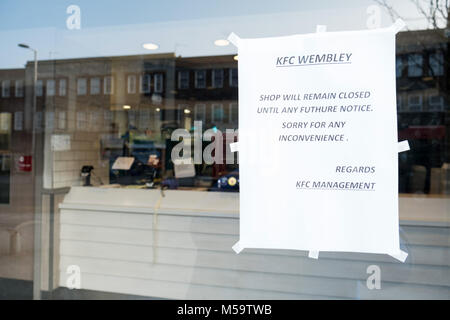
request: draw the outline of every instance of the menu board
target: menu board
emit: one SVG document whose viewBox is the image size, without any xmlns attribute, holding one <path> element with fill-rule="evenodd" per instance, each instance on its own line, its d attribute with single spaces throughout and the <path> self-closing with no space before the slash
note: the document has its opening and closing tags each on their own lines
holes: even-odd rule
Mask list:
<svg viewBox="0 0 450 320">
<path fill-rule="evenodd" d="M 314 251 L 339 251 L 389 254 L 395 256 L 401 254 L 399 242 L 398 191 L 398 159 L 396 105 L 395 51 L 395 28 L 344 32 L 330 32 L 257 39 L 241 39 L 233 34 L 229 39 L 238 46 L 239 96 L 240 231 L 240 240 L 234 249 L 238 251 L 247 248 L 291 249 Z"/>
</svg>

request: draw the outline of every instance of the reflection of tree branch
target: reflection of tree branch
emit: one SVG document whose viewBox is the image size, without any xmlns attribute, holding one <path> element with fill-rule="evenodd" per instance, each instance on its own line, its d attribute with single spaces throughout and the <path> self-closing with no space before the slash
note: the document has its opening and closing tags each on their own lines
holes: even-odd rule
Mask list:
<svg viewBox="0 0 450 320">
<path fill-rule="evenodd" d="M 420 4 L 418 0 L 411 0 L 411 1 L 416 7 L 419 12 L 425 17 L 429 24 L 430 24 L 434 27 L 432 28 L 437 28 L 437 27 L 434 21 L 436 20 L 433 18 L 432 9 L 434 0 L 430 0 L 430 13 L 428 14 L 425 10 Z"/>
<path fill-rule="evenodd" d="M 439 29 L 438 22 L 440 20 L 446 20 L 448 24 L 448 15 L 450 8 L 450 0 L 445 0 L 445 4 L 439 0 L 429 0 L 429 12 L 422 6 L 420 0 L 410 0 L 416 7 L 419 13 L 425 18 L 429 25 L 434 29 Z M 402 18 L 400 14 L 389 4 L 387 0 L 374 0 L 374 2 L 381 6 L 385 8 L 390 17 L 393 22 L 398 18 Z M 409 31 L 408 27 L 405 28 Z"/>
<path fill-rule="evenodd" d="M 450 2 L 449 0 L 445 0 L 445 5 L 444 3 L 443 8 L 440 4 L 439 6 L 439 0 L 436 0 L 436 11 L 440 14 L 443 19 L 447 19 L 448 22 L 448 14 L 450 10 Z"/>
<path fill-rule="evenodd" d="M 428 22 L 433 28 L 434 30 L 439 31 L 437 15 L 437 11 L 446 19 L 448 19 L 448 12 L 449 0 L 445 0 L 445 9 L 447 14 L 443 11 L 442 4 L 439 0 L 429 0 L 429 13 L 427 13 L 426 9 L 420 4 L 419 0 L 410 0 L 417 8 L 421 15 L 423 15 Z M 400 14 L 385 0 L 373 0 L 378 4 L 386 9 L 393 22 L 398 18 L 402 18 Z M 447 44 L 448 40 L 444 34 L 445 33 L 438 32 L 436 33 L 443 41 L 440 43 L 436 44 L 439 50 L 444 56 L 447 51 Z M 417 43 L 422 49 L 422 51 L 428 51 L 430 48 L 425 44 L 423 42 L 421 38 L 416 38 Z M 435 73 L 429 62 L 429 59 L 423 59 L 431 76 L 434 77 Z M 439 63 L 445 67 L 449 63 L 444 60 Z M 419 67 L 419 64 L 415 61 L 412 63 Z M 407 26 L 406 27 L 406 31 L 411 31 Z"/>
<path fill-rule="evenodd" d="M 393 7 L 386 2 L 386 0 L 374 0 L 374 2 L 384 7 L 387 11 L 391 18 L 392 22 L 395 22 L 396 19 L 401 18 L 401 17 Z M 405 27 L 408 29 L 408 28 L 406 25 Z"/>
</svg>

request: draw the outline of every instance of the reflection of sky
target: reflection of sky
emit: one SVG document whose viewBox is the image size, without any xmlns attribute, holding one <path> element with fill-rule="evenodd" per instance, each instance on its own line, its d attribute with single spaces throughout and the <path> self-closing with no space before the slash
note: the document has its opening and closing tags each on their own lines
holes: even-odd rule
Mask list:
<svg viewBox="0 0 450 320">
<path fill-rule="evenodd" d="M 359 29 L 366 29 L 367 7 L 374 4 L 372 0 L 320 1 L 280 0 L 276 1 L 240 0 L 198 0 L 194 1 L 168 0 L 164 1 L 136 0 L 131 1 L 115 0 L 78 1 L 54 0 L 27 1 L 23 0 L 1 0 L 0 5 L 0 38 L 2 42 L 0 54 L 0 68 L 22 67 L 26 61 L 31 59 L 31 52 L 17 47 L 18 42 L 26 43 L 39 51 L 39 59 L 57 59 L 100 56 L 129 55 L 147 53 L 173 52 L 182 56 L 199 56 L 237 53 L 235 46 L 219 47 L 213 45 L 214 40 L 225 38 L 232 31 L 243 37 L 261 37 L 313 32 L 317 24 L 328 25 L 328 31 Z M 426 27 L 408 0 L 396 0 L 396 7 L 408 24 L 411 29 Z M 81 7 L 81 30 L 67 30 L 66 25 L 67 14 L 66 9 L 71 3 Z M 144 50 L 141 44 L 146 42 L 156 43 L 161 47 L 154 51 Z M 392 23 L 390 17 L 382 9 L 381 26 L 387 26 Z"/>
</svg>

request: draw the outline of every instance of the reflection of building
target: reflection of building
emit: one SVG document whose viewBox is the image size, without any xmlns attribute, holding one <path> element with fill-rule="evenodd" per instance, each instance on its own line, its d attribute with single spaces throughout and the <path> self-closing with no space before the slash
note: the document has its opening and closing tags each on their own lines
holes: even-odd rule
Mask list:
<svg viewBox="0 0 450 320">
<path fill-rule="evenodd" d="M 176 64 L 177 67 L 176 104 L 178 119 L 187 118 L 197 121 L 202 121 L 205 127 L 210 128 L 215 126 L 220 130 L 237 128 L 238 115 L 237 96 L 237 67 L 236 63 L 231 56 L 219 56 L 213 57 L 178 58 Z M 185 121 L 179 126 L 190 128 L 190 124 Z"/>
<path fill-rule="evenodd" d="M 52 159 L 48 157 L 44 161 L 44 186 L 57 187 L 76 185 L 81 183 L 80 170 L 83 165 L 94 165 L 97 183 L 109 183 L 109 160 L 101 146 L 111 146 L 110 140 L 117 140 L 134 128 L 149 132 L 153 139 L 159 139 L 160 110 L 173 105 L 171 87 L 174 71 L 174 63 L 173 54 L 162 55 L 76 59 L 52 61 L 42 61 L 39 65 L 38 97 L 38 110 L 45 109 L 45 113 L 42 130 L 45 128 L 45 150 L 54 150 Z M 57 144 L 55 149 L 55 141 L 66 141 L 66 145 Z M 119 144 L 114 152 L 121 152 L 123 146 Z M 62 135 L 71 136 L 65 139 Z"/>
<path fill-rule="evenodd" d="M 144 55 L 40 61 L 37 87 L 37 113 L 32 115 L 32 63 L 27 64 L 26 70 L 4 70 L 0 72 L 2 83 L 1 111 L 3 124 L 10 123 L 19 128 L 22 122 L 23 132 L 11 130 L 12 148 L 7 151 L 18 155 L 25 153 L 24 148 L 30 152 L 31 128 L 33 115 L 36 121 L 36 133 L 42 133 L 43 167 L 44 187 L 60 187 L 81 184 L 80 170 L 83 165 L 94 165 L 98 182 L 109 183 L 111 176 L 109 172 L 112 156 L 125 155 L 132 151 L 135 141 L 147 146 L 162 158 L 163 170 L 171 169 L 168 153 L 173 145 L 167 142 L 171 132 L 178 127 L 193 131 L 195 121 L 202 121 L 202 129 L 216 128 L 222 131 L 226 129 L 237 129 L 238 113 L 237 99 L 238 85 L 237 64 L 232 55 L 188 58 L 176 57 L 172 54 Z M 397 37 L 397 58 L 396 62 L 399 139 L 409 139 L 413 151 L 401 155 L 400 192 L 429 191 L 431 168 L 441 167 L 448 159 L 448 86 L 448 58 L 447 41 L 442 30 L 434 31 L 400 32 Z M 425 167 L 426 177 L 419 188 L 411 176 L 417 166 Z M 123 139 L 128 139 L 125 147 Z"/>
<path fill-rule="evenodd" d="M 441 168 L 444 164 L 450 161 L 448 152 L 450 148 L 449 141 L 449 79 L 448 74 L 449 66 L 448 39 L 445 35 L 444 30 L 423 30 L 425 31 L 400 32 L 397 36 L 397 53 L 396 64 L 399 140 L 408 140 L 411 146 L 411 151 L 400 156 L 400 192 L 440 193 L 444 191 L 445 178 Z"/>
<path fill-rule="evenodd" d="M 5 70 L 1 72 L 3 93 L 1 104 L 8 122 L 23 123 L 24 131 L 31 135 L 31 125 L 34 117 L 36 132 L 43 142 L 38 151 L 43 159 L 42 173 L 44 188 L 55 188 L 82 184 L 79 171 L 83 165 L 93 165 L 95 169 L 94 183 L 110 183 L 111 156 L 130 155 L 134 146 L 151 146 L 159 156 L 163 157 L 163 170 L 169 164 L 166 152 L 171 133 L 176 128 L 192 129 L 196 120 L 202 121 L 203 130 L 214 127 L 218 129 L 237 129 L 237 63 L 232 56 L 189 58 L 177 58 L 172 54 L 146 55 L 39 61 L 39 77 L 36 85 L 37 113 L 32 115 L 32 92 L 31 88 L 33 63 L 28 63 L 25 70 Z M 20 100 L 23 114 L 13 114 L 6 106 L 11 105 L 15 112 L 19 110 L 14 105 Z M 31 138 L 18 140 L 13 144 L 18 147 L 31 140 Z M 12 76 L 11 72 L 22 72 L 22 77 Z M 26 73 L 27 95 L 23 93 Z M 12 130 L 12 137 L 18 137 L 18 133 Z M 22 85 L 22 89 L 16 89 L 17 85 Z"/>
<path fill-rule="evenodd" d="M 15 213 L 32 213 L 32 179 L 29 167 L 25 167 L 25 161 L 31 154 L 31 134 L 25 125 L 30 121 L 30 116 L 29 112 L 25 112 L 25 97 L 27 93 L 25 83 L 25 69 L 0 70 L 0 81 L 1 85 L 0 100 L 0 180 L 0 212 Z"/>
<path fill-rule="evenodd" d="M 83 183 L 80 173 L 82 166 L 94 165 L 93 185 L 116 182 L 110 168 L 115 157 L 122 155 L 132 155 L 144 162 L 152 151 L 162 158 L 162 172 L 166 174 L 165 166 L 170 165 L 166 153 L 174 145 L 170 141 L 170 132 L 179 127 L 191 130 L 195 119 L 203 120 L 205 130 L 210 126 L 237 128 L 237 83 L 236 63 L 231 56 L 190 59 L 176 58 L 171 54 L 130 56 L 38 61 L 38 80 L 36 84 L 37 112 L 33 113 L 33 63 L 29 62 L 24 69 L 0 70 L 0 216 L 0 254 L 12 254 L 18 250 L 22 253 L 15 261 L 23 269 L 0 269 L 0 277 L 32 280 L 33 213 L 41 207 L 46 213 L 52 200 L 56 205 L 62 199 L 61 195 L 49 196 L 52 192 Z M 196 87 L 197 91 L 184 87 L 182 75 L 178 77 L 179 71 L 192 73 L 192 88 Z M 200 175 L 211 175 L 212 169 L 201 168 Z M 36 141 L 36 154 L 32 155 L 32 141 Z M 22 243 L 21 249 L 13 244 Z M 17 259 L 26 259 L 19 263 Z"/>
</svg>

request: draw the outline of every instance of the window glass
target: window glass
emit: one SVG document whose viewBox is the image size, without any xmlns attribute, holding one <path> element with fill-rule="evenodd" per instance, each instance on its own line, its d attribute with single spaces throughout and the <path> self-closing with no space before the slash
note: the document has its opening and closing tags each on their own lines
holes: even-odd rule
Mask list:
<svg viewBox="0 0 450 320">
<path fill-rule="evenodd" d="M 104 78 L 104 94 L 111 95 L 109 94 L 113 94 L 114 90 L 114 80 L 112 76 L 108 76 Z"/>
<path fill-rule="evenodd" d="M 223 73 L 224 75 L 223 69 L 213 69 L 212 72 L 212 87 L 215 88 L 222 88 L 223 86 Z"/>
<path fill-rule="evenodd" d="M 2 97 L 6 98 L 10 96 L 10 80 L 3 80 L 1 84 L 2 84 Z"/>
<path fill-rule="evenodd" d="M 238 85 L 238 77 L 237 68 L 231 68 L 233 69 L 229 69 L 229 86 L 232 87 L 237 87 Z"/>
<path fill-rule="evenodd" d="M 430 75 L 435 76 L 442 76 L 444 72 L 444 57 L 442 52 L 438 52 L 430 54 L 429 58 L 430 70 Z"/>
<path fill-rule="evenodd" d="M 189 71 L 179 71 L 178 74 L 178 88 L 181 89 L 188 89 L 189 87 Z"/>
<path fill-rule="evenodd" d="M 43 80 L 37 80 L 35 89 L 36 93 L 36 96 L 40 97 L 43 96 Z"/>
<path fill-rule="evenodd" d="M 136 76 L 134 75 L 129 75 L 127 81 L 127 91 L 129 94 L 133 94 L 136 93 Z"/>
<path fill-rule="evenodd" d="M 10 155 L 6 154 L 0 154 L 0 205 L 3 205 L 11 203 L 10 202 L 10 167 L 11 166 Z"/>
<path fill-rule="evenodd" d="M 78 78 L 77 81 L 77 95 L 86 95 L 87 93 L 87 79 L 85 78 Z"/>
<path fill-rule="evenodd" d="M 67 87 L 67 80 L 65 79 L 60 79 L 59 82 L 59 94 L 60 96 L 64 96 L 66 95 Z"/>
<path fill-rule="evenodd" d="M 206 118 L 206 105 L 204 104 L 195 104 L 195 109 L 194 107 L 195 112 L 194 116 L 196 121 L 200 121 L 203 123 L 205 122 Z"/>
<path fill-rule="evenodd" d="M 396 76 L 397 78 L 402 77 L 403 73 L 403 61 L 402 56 L 397 56 L 396 59 Z"/>
<path fill-rule="evenodd" d="M 141 88 L 140 92 L 143 93 L 149 93 L 151 89 L 151 75 L 147 74 L 143 75 L 141 75 L 140 80 L 141 84 L 140 88 Z"/>
<path fill-rule="evenodd" d="M 163 76 L 163 74 L 158 73 L 154 75 L 154 92 L 157 93 L 162 93 L 164 89 Z"/>
<path fill-rule="evenodd" d="M 206 70 L 196 70 L 195 73 L 195 88 L 200 88 L 198 89 L 205 88 L 206 88 Z"/>
<path fill-rule="evenodd" d="M 49 96 L 54 96 L 55 94 L 55 80 L 51 79 L 48 79 L 46 83 L 46 95 Z"/>
<path fill-rule="evenodd" d="M 212 104 L 212 121 L 213 123 L 219 121 L 217 122 L 222 122 L 224 117 L 224 113 L 223 104 Z"/>
<path fill-rule="evenodd" d="M 312 1 L 237 1 L 133 1 L 134 7 L 127 2 L 99 0 L 66 2 L 2 0 L 0 15 L 1 40 L 0 69 L 0 297 L 36 299 L 96 298 L 259 299 L 411 299 L 448 299 L 450 284 L 448 277 L 450 168 L 448 12 L 445 1 L 386 0 Z M 391 27 L 398 17 L 407 25 L 395 35 L 395 54 L 385 61 L 397 84 L 384 98 L 396 101 L 397 140 L 408 141 L 410 151 L 398 153 L 398 178 L 400 246 L 410 254 L 404 264 L 388 256 L 359 253 L 320 252 L 318 261 L 310 259 L 307 251 L 268 249 L 246 249 L 237 256 L 231 249 L 239 238 L 240 205 L 245 204 L 239 193 L 245 177 L 239 166 L 239 152 L 231 152 L 245 128 L 239 128 L 239 113 L 250 109 L 245 103 L 239 104 L 239 78 L 249 61 L 227 37 L 233 32 L 241 38 L 251 39 L 308 34 L 312 42 L 320 30 L 330 33 Z M 298 166 L 298 159 L 285 159 L 283 150 L 266 150 L 257 158 L 267 169 L 266 189 L 275 190 L 281 182 L 271 174 Z M 378 266 L 381 271 L 381 289 L 368 289 L 369 266 Z M 313 50 L 302 43 L 293 43 L 285 57 Z M 273 206 L 274 216 L 291 203 L 279 203 L 278 199 L 261 199 Z M 264 107 L 302 106 L 303 101 L 269 102 Z M 361 74 L 360 90 L 365 90 L 366 83 L 377 74 Z M 271 120 L 286 116 L 274 114 L 267 117 L 267 131 L 273 130 Z M 360 166 L 356 152 L 345 156 L 356 166 Z M 255 137 L 254 147 L 264 145 L 266 137 Z M 331 38 L 337 52 L 347 45 Z M 323 179 L 332 179 L 334 173 L 323 169 Z M 273 54 L 280 52 L 279 47 L 264 49 Z M 329 224 L 324 218 L 324 238 Z M 317 71 L 329 67 L 317 64 Z M 79 272 L 81 279 L 69 278 Z M 264 90 L 270 93 L 274 90 L 268 85 Z M 269 231 L 267 237 L 276 242 Z M 342 82 L 343 91 L 349 84 Z"/>
<path fill-rule="evenodd" d="M 16 80 L 15 83 L 15 96 L 18 97 L 23 97 L 24 95 L 24 89 L 23 80 Z"/>
<path fill-rule="evenodd" d="M 411 54 L 409 55 L 408 56 L 408 76 L 411 77 L 417 77 L 422 75 L 423 73 L 423 58 L 421 54 Z"/>
<path fill-rule="evenodd" d="M 101 91 L 100 78 L 96 77 L 90 79 L 90 94 L 93 95 L 100 94 Z"/>
</svg>

